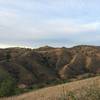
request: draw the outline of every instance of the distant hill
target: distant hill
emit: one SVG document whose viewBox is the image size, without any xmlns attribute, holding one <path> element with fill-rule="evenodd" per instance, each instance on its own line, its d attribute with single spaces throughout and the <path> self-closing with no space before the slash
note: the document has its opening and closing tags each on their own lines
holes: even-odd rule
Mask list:
<svg viewBox="0 0 100 100">
<path fill-rule="evenodd" d="M 78 77 L 85 77 L 85 75 L 90 75 L 100 74 L 100 48 L 99 46 L 95 46 L 79 45 L 81 46 L 77 46 L 70 48 L 64 48 L 66 47 L 60 48 L 55 48 L 47 46 L 36 49 L 17 48 L 14 48 L 0 49 L 0 80 L 2 80 L 8 76 L 9 76 L 13 77 L 16 81 L 17 82 L 17 86 L 21 88 L 27 87 L 31 87 L 32 85 L 43 84 L 47 85 L 55 81 L 59 81 L 72 79 Z"/>
</svg>

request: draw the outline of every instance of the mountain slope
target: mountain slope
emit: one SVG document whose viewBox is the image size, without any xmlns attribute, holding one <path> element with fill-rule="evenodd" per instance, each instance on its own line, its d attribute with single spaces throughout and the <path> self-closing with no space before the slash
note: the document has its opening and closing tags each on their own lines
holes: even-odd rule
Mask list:
<svg viewBox="0 0 100 100">
<path fill-rule="evenodd" d="M 56 86 L 46 88 L 35 91 L 28 93 L 26 93 L 22 95 L 8 98 L 4 98 L 1 100 L 65 100 L 67 99 L 63 99 L 63 96 L 67 97 L 67 93 L 72 93 L 71 91 L 75 92 L 76 95 L 77 93 L 78 97 L 82 92 L 82 95 L 86 95 L 85 93 L 89 92 L 87 90 L 86 92 L 87 88 L 89 90 L 90 87 L 91 91 L 89 91 L 95 93 L 97 91 L 97 93 L 100 98 L 100 76 L 93 78 L 91 78 L 87 79 L 74 82 L 64 84 Z M 88 95 L 89 99 L 77 99 L 80 100 L 99 100 L 100 99 L 96 99 L 97 95 L 95 96 L 93 93 L 93 96 L 89 97 L 91 96 Z M 70 99 L 70 98 L 67 100 L 72 100 L 74 99 Z M 98 92 L 97 90 L 95 89 L 98 89 Z M 61 96 L 62 98 L 62 99 L 60 98 Z M 94 98 L 92 97 L 95 97 L 95 99 Z M 92 90 L 93 88 L 93 92 Z M 92 99 L 91 98 L 91 97 L 93 98 Z M 85 92 L 84 90 L 85 89 Z"/>
<path fill-rule="evenodd" d="M 3 70 L 4 73 L 7 73 L 17 81 L 17 86 L 25 85 L 25 87 L 30 87 L 31 85 L 38 84 L 46 83 L 47 84 L 51 83 L 56 80 L 56 81 L 65 80 L 69 80 L 67 79 L 78 77 L 76 76 L 87 74 L 87 73 L 92 74 L 100 74 L 100 47 L 94 46 L 86 46 L 80 45 L 82 46 L 76 46 L 72 48 L 55 48 L 46 46 L 38 49 L 30 49 L 20 48 L 16 48 L 0 49 L 0 69 Z M 2 75 L 0 72 L 0 76 L 2 80 Z"/>
</svg>

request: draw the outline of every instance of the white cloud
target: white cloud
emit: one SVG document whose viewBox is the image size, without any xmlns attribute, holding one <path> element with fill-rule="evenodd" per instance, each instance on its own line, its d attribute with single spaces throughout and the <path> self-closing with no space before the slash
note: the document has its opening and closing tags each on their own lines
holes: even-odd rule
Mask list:
<svg viewBox="0 0 100 100">
<path fill-rule="evenodd" d="M 100 29 L 100 23 L 98 22 L 83 23 L 81 23 L 77 20 L 73 19 L 67 19 L 69 20 L 63 19 L 59 19 L 57 20 L 49 20 L 48 22 L 48 20 L 44 22 L 45 23 L 41 26 L 42 25 L 37 26 L 37 30 L 39 28 L 41 32 L 45 32 L 42 34 L 47 35 L 45 34 L 51 35 L 55 35 L 53 34 L 57 35 L 61 35 L 59 34 L 67 36 L 71 35 L 69 36 L 74 35 L 83 34 L 84 32 L 88 33 L 89 32 L 97 32 L 95 31 L 100 30 L 99 27 Z"/>
<path fill-rule="evenodd" d="M 0 11 L 0 17 L 15 17 L 16 16 L 15 13 L 4 11 Z"/>
<path fill-rule="evenodd" d="M 28 48 L 32 48 L 32 46 L 25 45 L 21 44 L 18 44 L 14 43 L 16 44 L 11 44 L 3 43 L 1 44 L 0 42 L 0 48 L 6 48 L 17 47 Z"/>
<path fill-rule="evenodd" d="M 81 0 L 47 0 L 0 0 L 0 41 L 4 40 L 5 41 L 12 40 L 18 43 L 19 40 L 31 40 L 29 39 L 36 40 L 41 40 L 45 39 L 52 38 L 56 40 L 58 39 L 68 37 L 66 38 L 76 37 L 74 36 L 81 38 L 82 40 L 82 36 L 85 38 L 84 33 L 87 33 L 87 37 L 89 37 L 85 39 L 90 39 L 89 38 L 91 32 L 91 35 L 97 33 L 95 32 L 100 31 L 100 20 L 95 18 L 99 17 L 98 8 L 99 8 L 98 4 L 99 6 L 98 0 L 87 0 L 89 1 L 85 0 L 83 1 Z M 94 40 L 98 39 L 98 34 L 97 36 Z M 74 40 L 77 38 L 71 38 Z M 2 45 L 1 45 L 2 47 L 4 46 Z"/>
<path fill-rule="evenodd" d="M 100 22 L 93 22 L 89 23 L 82 25 L 83 29 L 86 28 L 84 29 L 91 30 L 95 30 L 95 31 L 99 29 L 100 29 Z"/>
<path fill-rule="evenodd" d="M 7 44 L 0 44 L 0 48 L 2 48 L 13 47 L 13 45 Z"/>
</svg>

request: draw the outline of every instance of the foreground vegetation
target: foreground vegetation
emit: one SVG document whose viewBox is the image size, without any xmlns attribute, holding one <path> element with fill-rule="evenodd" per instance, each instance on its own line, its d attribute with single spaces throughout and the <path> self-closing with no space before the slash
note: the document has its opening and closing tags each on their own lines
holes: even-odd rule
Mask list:
<svg viewBox="0 0 100 100">
<path fill-rule="evenodd" d="M 32 92 L 21 94 L 23 95 L 9 97 L 5 98 L 5 97 L 0 99 L 1 100 L 100 100 L 100 76 L 96 76 L 98 77 L 90 78 L 74 82 L 72 82 L 65 84 L 54 86 L 42 89 L 37 90 Z"/>
<path fill-rule="evenodd" d="M 85 87 L 75 91 L 68 91 L 70 92 L 66 91 L 63 87 L 63 92 L 59 95 L 61 96 L 51 98 L 47 100 L 100 100 L 100 88 L 98 88 L 94 83 L 94 85 L 87 87 Z M 44 100 L 45 100 L 45 99 L 44 98 Z"/>
<path fill-rule="evenodd" d="M 88 74 L 82 76 L 82 74 L 80 79 L 80 76 L 73 79 L 67 80 L 60 80 L 48 81 L 44 83 L 40 84 L 35 85 L 37 84 L 35 84 L 29 87 L 25 88 L 18 88 L 17 85 L 17 80 L 16 80 L 10 76 L 10 75 L 6 73 L 6 75 L 3 71 L 2 69 L 2 73 L 1 71 L 0 75 L 1 73 L 3 77 L 1 78 L 0 83 L 0 97 L 7 97 L 15 95 L 19 95 L 23 93 L 28 92 L 35 90 L 42 89 L 40 88 L 48 87 L 61 84 L 68 83 L 72 81 L 74 81 L 87 78 L 92 77 L 90 76 L 92 75 Z"/>
</svg>

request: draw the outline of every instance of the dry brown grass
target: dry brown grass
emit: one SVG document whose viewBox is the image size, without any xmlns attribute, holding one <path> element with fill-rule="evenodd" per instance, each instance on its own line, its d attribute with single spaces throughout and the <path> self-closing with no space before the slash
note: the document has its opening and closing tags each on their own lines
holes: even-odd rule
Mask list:
<svg viewBox="0 0 100 100">
<path fill-rule="evenodd" d="M 100 98 L 99 99 L 100 95 L 100 76 L 93 78 L 91 78 L 87 79 L 78 81 L 65 84 L 51 87 L 42 89 L 28 93 L 23 94 L 23 95 L 11 97 L 9 98 L 4 98 L 0 99 L 1 100 L 99 100 Z"/>
</svg>

